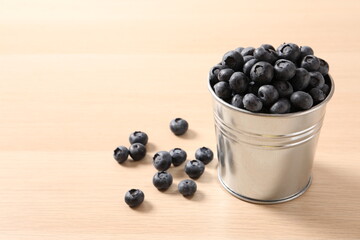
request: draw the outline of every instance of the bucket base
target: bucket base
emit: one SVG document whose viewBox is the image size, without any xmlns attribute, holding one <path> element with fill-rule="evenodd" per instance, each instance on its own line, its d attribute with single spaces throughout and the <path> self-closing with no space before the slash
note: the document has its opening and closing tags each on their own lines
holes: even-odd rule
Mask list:
<svg viewBox="0 0 360 240">
<path fill-rule="evenodd" d="M 299 197 L 306 192 L 306 191 L 310 186 L 312 181 L 312 177 L 310 177 L 308 182 L 307 184 L 302 190 L 295 194 L 288 197 L 277 200 L 260 200 L 247 197 L 242 195 L 235 192 L 226 185 L 221 178 L 219 174 L 218 177 L 218 178 L 223 187 L 231 194 L 236 197 L 244 201 L 252 203 L 261 204 L 275 204 L 282 203 L 290 201 Z"/>
</svg>

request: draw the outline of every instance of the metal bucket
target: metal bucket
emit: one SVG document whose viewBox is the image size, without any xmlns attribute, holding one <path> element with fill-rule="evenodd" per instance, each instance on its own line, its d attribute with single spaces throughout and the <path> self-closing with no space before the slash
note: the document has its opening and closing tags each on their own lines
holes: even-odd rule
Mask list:
<svg viewBox="0 0 360 240">
<path fill-rule="evenodd" d="M 321 103 L 306 111 L 284 114 L 268 114 L 254 113 L 234 107 L 216 96 L 209 83 L 209 89 L 212 95 L 217 143 L 217 150 L 219 163 L 218 168 L 218 177 L 225 189 L 235 196 L 243 200 L 254 203 L 267 204 L 282 203 L 296 198 L 303 194 L 309 187 L 311 183 L 311 170 L 320 131 L 324 117 L 327 103 L 332 97 L 334 90 L 333 79 L 329 76 L 325 78 L 331 89 L 326 99 Z"/>
</svg>

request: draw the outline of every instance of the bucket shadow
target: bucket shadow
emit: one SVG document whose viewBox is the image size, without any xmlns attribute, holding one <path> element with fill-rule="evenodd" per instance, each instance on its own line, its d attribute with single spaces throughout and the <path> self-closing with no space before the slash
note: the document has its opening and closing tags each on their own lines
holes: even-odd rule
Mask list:
<svg viewBox="0 0 360 240">
<path fill-rule="evenodd" d="M 328 239 L 333 239 L 336 235 L 344 239 L 360 239 L 360 206 L 359 202 L 360 194 L 360 175 L 356 175 L 346 174 L 343 172 L 339 174 L 338 169 L 334 169 L 323 165 L 315 165 L 313 170 L 314 176 L 312 185 L 304 195 L 290 202 L 276 205 L 257 205 L 265 211 L 270 211 L 282 217 L 292 224 L 302 225 L 309 229 L 313 229 L 323 235 L 326 235 Z"/>
</svg>

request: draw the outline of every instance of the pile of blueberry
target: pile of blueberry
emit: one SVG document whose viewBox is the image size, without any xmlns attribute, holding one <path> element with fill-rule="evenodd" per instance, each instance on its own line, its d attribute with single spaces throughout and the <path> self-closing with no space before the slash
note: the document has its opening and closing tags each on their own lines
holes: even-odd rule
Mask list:
<svg viewBox="0 0 360 240">
<path fill-rule="evenodd" d="M 330 92 L 331 84 L 328 76 L 329 68 L 328 63 L 324 60 L 315 56 L 312 48 L 307 46 L 299 46 L 293 43 L 283 43 L 276 50 L 271 44 L 263 44 L 258 48 L 248 47 L 244 48 L 240 47 L 234 50 L 227 52 L 220 63 L 211 68 L 209 75 L 210 85 L 217 96 L 235 107 L 254 112 L 276 114 L 281 114 L 306 110 L 323 101 Z"/>
<path fill-rule="evenodd" d="M 175 148 L 169 151 L 158 151 L 153 157 L 153 165 L 158 172 L 154 175 L 152 180 L 153 184 L 158 190 L 163 191 L 167 190 L 173 184 L 173 176 L 167 171 L 172 165 L 175 167 L 179 166 L 185 162 L 187 158 L 187 154 L 182 148 Z M 197 188 L 195 181 L 191 180 L 192 179 L 197 179 L 204 173 L 205 165 L 211 162 L 213 158 L 213 152 L 209 148 L 201 147 L 195 151 L 195 160 L 188 161 L 185 165 L 184 169 L 186 174 L 191 178 L 183 180 L 178 184 L 178 191 L 184 196 L 191 196 L 196 192 Z M 129 140 L 131 144 L 128 150 L 125 146 L 120 146 L 115 149 L 113 155 L 115 160 L 120 164 L 124 163 L 128 158 L 129 154 L 134 161 L 138 161 L 144 158 L 146 154 L 146 145 L 148 141 L 148 136 L 146 133 L 139 131 L 135 131 L 130 135 Z M 139 206 L 144 200 L 145 194 L 139 189 L 131 189 L 125 193 L 125 202 L 131 207 Z M 182 135 L 187 131 L 188 127 L 187 121 L 181 118 L 176 118 L 170 122 L 170 130 L 176 135 Z"/>
</svg>

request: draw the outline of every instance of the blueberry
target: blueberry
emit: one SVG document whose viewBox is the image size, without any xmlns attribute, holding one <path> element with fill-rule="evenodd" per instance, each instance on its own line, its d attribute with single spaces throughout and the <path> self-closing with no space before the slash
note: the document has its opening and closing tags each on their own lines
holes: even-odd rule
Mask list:
<svg viewBox="0 0 360 240">
<path fill-rule="evenodd" d="M 255 57 L 251 55 L 248 55 L 243 57 L 244 61 L 244 64 L 250 60 L 253 59 L 255 59 Z"/>
<path fill-rule="evenodd" d="M 312 88 L 309 92 L 309 93 L 313 99 L 314 103 L 318 103 L 322 101 L 326 98 L 326 96 L 323 91 L 319 88 Z"/>
<path fill-rule="evenodd" d="M 143 192 L 139 189 L 132 189 L 128 191 L 127 191 L 124 198 L 127 205 L 131 207 L 136 207 L 140 205 L 144 200 L 145 197 Z"/>
<path fill-rule="evenodd" d="M 241 70 L 243 66 L 244 62 L 243 57 L 241 54 L 236 51 L 233 50 L 228 52 L 223 56 L 222 63 L 223 65 L 227 65 L 228 66 L 235 71 Z"/>
<path fill-rule="evenodd" d="M 172 162 L 172 158 L 169 152 L 165 151 L 158 151 L 153 157 L 153 166 L 159 171 L 165 171 L 170 168 Z"/>
<path fill-rule="evenodd" d="M 264 85 L 260 87 L 258 91 L 258 96 L 266 107 L 271 105 L 278 100 L 279 96 L 279 94 L 275 87 L 271 85 Z"/>
<path fill-rule="evenodd" d="M 320 66 L 320 62 L 318 58 L 312 55 L 308 55 L 303 58 L 301 63 L 301 67 L 304 68 L 310 72 L 312 71 L 316 71 L 318 70 Z"/>
<path fill-rule="evenodd" d="M 297 62 L 297 61 L 300 57 L 300 49 L 296 44 L 290 43 L 284 43 L 277 48 L 277 51 L 279 58 L 283 58 L 291 61 L 295 63 Z"/>
<path fill-rule="evenodd" d="M 221 81 L 225 81 L 227 82 L 230 78 L 234 72 L 234 70 L 230 68 L 224 68 L 226 69 L 221 69 L 218 74 L 218 80 Z"/>
<path fill-rule="evenodd" d="M 232 97 L 231 104 L 231 105 L 235 106 L 235 107 L 243 109 L 244 108 L 243 101 L 243 97 L 241 95 L 237 94 L 236 94 Z"/>
<path fill-rule="evenodd" d="M 146 154 L 146 148 L 143 144 L 139 143 L 135 143 L 131 145 L 129 149 L 129 153 L 131 157 L 134 161 L 136 161 L 140 160 L 144 158 Z"/>
<path fill-rule="evenodd" d="M 132 144 L 136 143 L 140 143 L 144 145 L 146 145 L 148 141 L 148 135 L 145 133 L 140 131 L 136 131 L 132 133 L 131 134 L 129 137 L 129 142 Z"/>
<path fill-rule="evenodd" d="M 243 72 L 248 76 L 250 76 L 250 73 L 251 69 L 253 66 L 254 65 L 258 62 L 260 61 L 258 60 L 254 58 L 255 59 L 251 59 L 244 64 L 243 68 Z"/>
<path fill-rule="evenodd" d="M 320 66 L 318 70 L 323 76 L 326 76 L 327 75 L 329 71 L 329 67 L 328 63 L 324 60 L 320 58 L 318 58 L 320 63 Z"/>
<path fill-rule="evenodd" d="M 166 190 L 171 186 L 173 182 L 173 178 L 171 174 L 165 171 L 163 171 L 156 173 L 153 177 L 153 185 L 159 190 Z"/>
<path fill-rule="evenodd" d="M 193 195 L 196 191 L 197 190 L 197 186 L 195 182 L 193 180 L 187 179 L 186 180 L 182 180 L 178 185 L 178 189 L 180 193 L 184 196 L 189 196 Z"/>
<path fill-rule="evenodd" d="M 253 52 L 254 57 L 260 61 L 263 61 L 268 62 L 272 64 L 278 59 L 277 53 L 274 50 L 270 49 L 266 49 L 262 47 L 258 47 L 260 48 L 255 49 L 254 54 Z"/>
<path fill-rule="evenodd" d="M 268 44 L 263 44 L 259 47 L 265 48 L 263 49 L 269 50 L 270 49 L 275 51 L 275 49 L 272 45 Z"/>
<path fill-rule="evenodd" d="M 274 88 L 275 87 L 279 94 L 279 97 L 286 97 L 290 96 L 293 92 L 293 88 L 291 84 L 287 81 L 274 81 L 273 84 Z"/>
<path fill-rule="evenodd" d="M 310 88 L 314 88 L 316 87 L 318 88 L 322 88 L 325 83 L 325 80 L 323 76 L 320 72 L 310 72 L 310 79 L 309 86 Z"/>
<path fill-rule="evenodd" d="M 121 146 L 117 147 L 114 151 L 113 158 L 114 156 L 114 158 L 119 164 L 125 162 L 128 158 L 129 153 L 128 149 L 124 146 Z"/>
<path fill-rule="evenodd" d="M 293 87 L 294 90 L 297 91 L 306 89 L 308 87 L 310 80 L 310 75 L 308 71 L 306 69 L 302 68 L 297 68 L 295 74 L 295 76 L 291 79 L 289 81 Z"/>
<path fill-rule="evenodd" d="M 308 46 L 301 46 L 300 49 L 300 59 L 303 59 L 305 56 L 310 55 L 314 55 L 314 52 L 312 48 Z"/>
<path fill-rule="evenodd" d="M 172 163 L 174 166 L 178 166 L 182 164 L 186 159 L 187 158 L 187 154 L 183 149 L 179 148 L 175 148 L 169 151 L 172 159 Z"/>
<path fill-rule="evenodd" d="M 202 147 L 198 149 L 197 149 L 195 153 L 195 157 L 196 159 L 201 161 L 202 162 L 206 165 L 212 161 L 214 156 L 212 150 L 206 147 Z"/>
<path fill-rule="evenodd" d="M 255 95 L 252 93 L 247 93 L 243 98 L 243 100 L 244 108 L 250 111 L 255 112 L 259 112 L 262 108 L 263 105 L 261 100 Z"/>
<path fill-rule="evenodd" d="M 214 66 L 210 69 L 209 74 L 209 81 L 211 85 L 212 86 L 216 84 L 218 81 L 219 83 L 218 77 L 217 77 L 220 70 L 224 68 L 226 68 L 226 66 L 220 65 L 219 64 Z"/>
<path fill-rule="evenodd" d="M 210 73 L 212 73 L 217 76 L 220 70 L 222 69 L 229 68 L 228 66 L 224 65 L 223 65 L 220 63 L 211 68 Z"/>
<path fill-rule="evenodd" d="M 205 167 L 204 163 L 199 160 L 190 160 L 192 161 L 188 161 L 185 166 L 185 172 L 190 178 L 195 179 L 199 178 L 203 173 L 205 169 Z"/>
<path fill-rule="evenodd" d="M 290 100 L 293 106 L 299 109 L 305 110 L 310 109 L 313 105 L 313 100 L 310 94 L 307 93 L 302 91 L 298 91 L 296 92 L 295 92 L 291 95 Z"/>
<path fill-rule="evenodd" d="M 252 94 L 257 95 L 258 91 L 258 89 L 259 89 L 261 85 L 257 83 L 256 83 L 253 81 L 251 81 L 248 85 L 248 93 L 254 93 Z"/>
<path fill-rule="evenodd" d="M 282 80 L 286 81 L 289 80 L 295 76 L 296 71 L 296 67 L 294 63 L 288 60 L 284 59 L 280 59 L 275 62 L 274 69 L 275 76 L 277 80 Z"/>
<path fill-rule="evenodd" d="M 221 81 L 221 82 L 218 83 L 214 85 L 214 90 L 216 95 L 220 98 L 226 100 L 230 98 L 231 96 L 231 90 L 229 84 L 226 82 Z"/>
<path fill-rule="evenodd" d="M 253 55 L 253 51 L 254 53 L 255 48 L 251 47 L 247 47 L 243 49 L 241 53 L 242 56 Z"/>
<path fill-rule="evenodd" d="M 247 89 L 249 79 L 244 73 L 240 72 L 236 72 L 234 73 L 233 73 L 229 80 L 229 85 L 231 90 L 235 93 L 244 93 Z"/>
<path fill-rule="evenodd" d="M 245 47 L 239 47 L 233 50 L 237 52 L 240 54 L 241 54 L 241 53 L 244 48 Z"/>
<path fill-rule="evenodd" d="M 291 108 L 291 104 L 289 100 L 286 98 L 281 98 L 273 104 L 270 108 L 270 113 L 276 114 L 280 114 L 289 113 Z"/>
<path fill-rule="evenodd" d="M 187 121 L 181 118 L 174 118 L 170 123 L 170 129 L 174 134 L 180 136 L 178 135 L 183 135 L 188 129 L 189 125 Z"/>
<path fill-rule="evenodd" d="M 272 65 L 266 62 L 265 62 L 262 61 L 257 63 L 251 68 L 250 75 L 251 80 L 255 82 L 263 85 L 264 84 L 270 83 L 274 76 L 274 70 Z"/>
<path fill-rule="evenodd" d="M 326 96 L 330 93 L 330 89 L 329 85 L 326 84 L 325 83 L 321 89 Z"/>
</svg>

